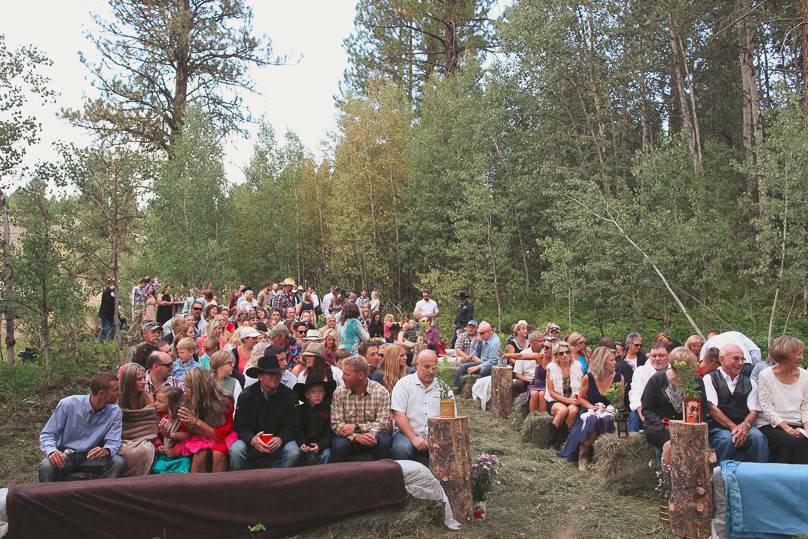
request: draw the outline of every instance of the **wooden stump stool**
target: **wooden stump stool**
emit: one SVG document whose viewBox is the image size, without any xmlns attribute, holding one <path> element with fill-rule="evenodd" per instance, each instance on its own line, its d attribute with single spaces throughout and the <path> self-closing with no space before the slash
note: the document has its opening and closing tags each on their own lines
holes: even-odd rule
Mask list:
<svg viewBox="0 0 808 539">
<path fill-rule="evenodd" d="M 494 416 L 500 418 L 508 418 L 512 411 L 512 375 L 513 369 L 509 366 L 493 366 L 491 376 L 492 378 L 491 383 L 492 387 L 491 392 L 491 409 Z"/>
<path fill-rule="evenodd" d="M 469 437 L 468 416 L 458 416 L 451 418 L 432 417 L 428 419 L 429 445 L 429 467 L 433 474 L 440 482 L 450 502 L 454 518 L 461 523 L 473 518 L 473 506 L 471 472 L 471 463 L 469 453 Z"/>
<path fill-rule="evenodd" d="M 474 374 L 467 374 L 461 378 L 461 398 L 472 399 L 472 389 L 475 383 L 481 376 Z"/>
<path fill-rule="evenodd" d="M 671 531 L 675 536 L 696 539 L 710 536 L 710 523 L 714 507 L 711 479 L 715 456 L 708 443 L 708 425 L 704 423 L 691 424 L 680 421 L 670 421 L 669 426 L 670 430 L 672 455 L 670 513 Z"/>
</svg>

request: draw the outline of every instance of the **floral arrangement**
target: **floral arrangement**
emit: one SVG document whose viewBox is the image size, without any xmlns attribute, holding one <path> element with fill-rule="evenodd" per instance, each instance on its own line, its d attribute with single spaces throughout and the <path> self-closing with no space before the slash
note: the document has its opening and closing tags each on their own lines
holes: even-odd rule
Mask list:
<svg viewBox="0 0 808 539">
<path fill-rule="evenodd" d="M 623 421 L 627 419 L 625 408 L 624 395 L 624 386 L 619 383 L 613 383 L 604 393 L 604 397 L 609 401 L 614 409 L 614 421 Z"/>
<path fill-rule="evenodd" d="M 436 377 L 438 380 L 438 384 L 441 400 L 449 400 L 453 398 L 454 373 L 453 372 L 447 358 L 445 356 L 442 361 L 439 362 L 436 372 Z"/>
<path fill-rule="evenodd" d="M 501 463 L 497 456 L 481 452 L 471 467 L 473 498 L 475 502 L 484 502 L 494 483 L 494 479 L 504 467 Z"/>
<path fill-rule="evenodd" d="M 691 398 L 700 397 L 701 395 L 697 366 L 691 365 L 684 361 L 677 361 L 672 366 L 681 382 L 679 388 L 682 394 L 686 398 Z"/>
</svg>

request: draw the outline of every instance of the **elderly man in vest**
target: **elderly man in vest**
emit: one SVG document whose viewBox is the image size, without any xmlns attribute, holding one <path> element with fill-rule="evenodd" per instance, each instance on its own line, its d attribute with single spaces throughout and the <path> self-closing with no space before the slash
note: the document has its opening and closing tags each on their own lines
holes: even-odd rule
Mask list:
<svg viewBox="0 0 808 539">
<path fill-rule="evenodd" d="M 721 347 L 719 359 L 721 367 L 704 376 L 704 396 L 708 412 L 709 440 L 711 447 L 715 450 L 718 460 L 737 460 L 751 462 L 768 462 L 768 446 L 766 437 L 753 425 L 760 409 L 757 397 L 757 386 L 748 375 L 742 373 L 745 358 L 743 350 L 736 344 L 728 344 Z"/>
</svg>

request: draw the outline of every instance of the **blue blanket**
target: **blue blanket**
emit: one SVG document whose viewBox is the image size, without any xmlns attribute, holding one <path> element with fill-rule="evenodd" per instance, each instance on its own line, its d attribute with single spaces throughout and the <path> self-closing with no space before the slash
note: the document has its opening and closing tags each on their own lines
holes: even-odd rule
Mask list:
<svg viewBox="0 0 808 539">
<path fill-rule="evenodd" d="M 743 463 L 736 461 L 724 461 L 720 464 L 726 499 L 726 525 L 727 537 L 788 538 L 794 535 L 808 535 L 808 511 L 805 504 L 805 496 L 808 491 L 808 465 L 795 465 L 764 463 Z"/>
</svg>

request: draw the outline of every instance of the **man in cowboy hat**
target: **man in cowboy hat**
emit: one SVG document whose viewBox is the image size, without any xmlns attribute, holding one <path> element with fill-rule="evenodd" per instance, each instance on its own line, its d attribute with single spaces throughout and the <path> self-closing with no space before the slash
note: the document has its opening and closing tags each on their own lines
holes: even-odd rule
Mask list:
<svg viewBox="0 0 808 539">
<path fill-rule="evenodd" d="M 294 390 L 303 405 L 297 407 L 295 415 L 295 422 L 297 433 L 296 441 L 304 458 L 306 464 L 326 464 L 329 459 L 331 442 L 333 438 L 333 433 L 330 423 L 330 417 L 331 397 L 336 387 L 336 382 L 332 380 L 324 380 L 320 375 L 313 375 L 307 377 L 304 383 L 296 384 Z M 313 345 L 314 349 L 320 345 Z"/>
<path fill-rule="evenodd" d="M 287 278 L 281 283 L 282 289 L 273 299 L 272 307 L 275 308 L 280 309 L 282 313 L 286 314 L 286 309 L 294 306 L 294 299 L 293 290 L 295 287 L 295 281 L 291 278 Z"/>
<path fill-rule="evenodd" d="M 296 466 L 300 457 L 300 451 L 295 439 L 294 410 L 298 400 L 297 396 L 291 389 L 280 383 L 283 369 L 278 360 L 275 347 L 269 347 L 258 361 L 256 366 L 246 369 L 247 376 L 258 379 L 258 383 L 246 387 L 239 397 L 234 423 L 234 428 L 239 438 L 229 449 L 230 466 L 232 470 L 245 470 L 255 460 L 268 459 L 273 467 L 282 468 Z"/>
</svg>

